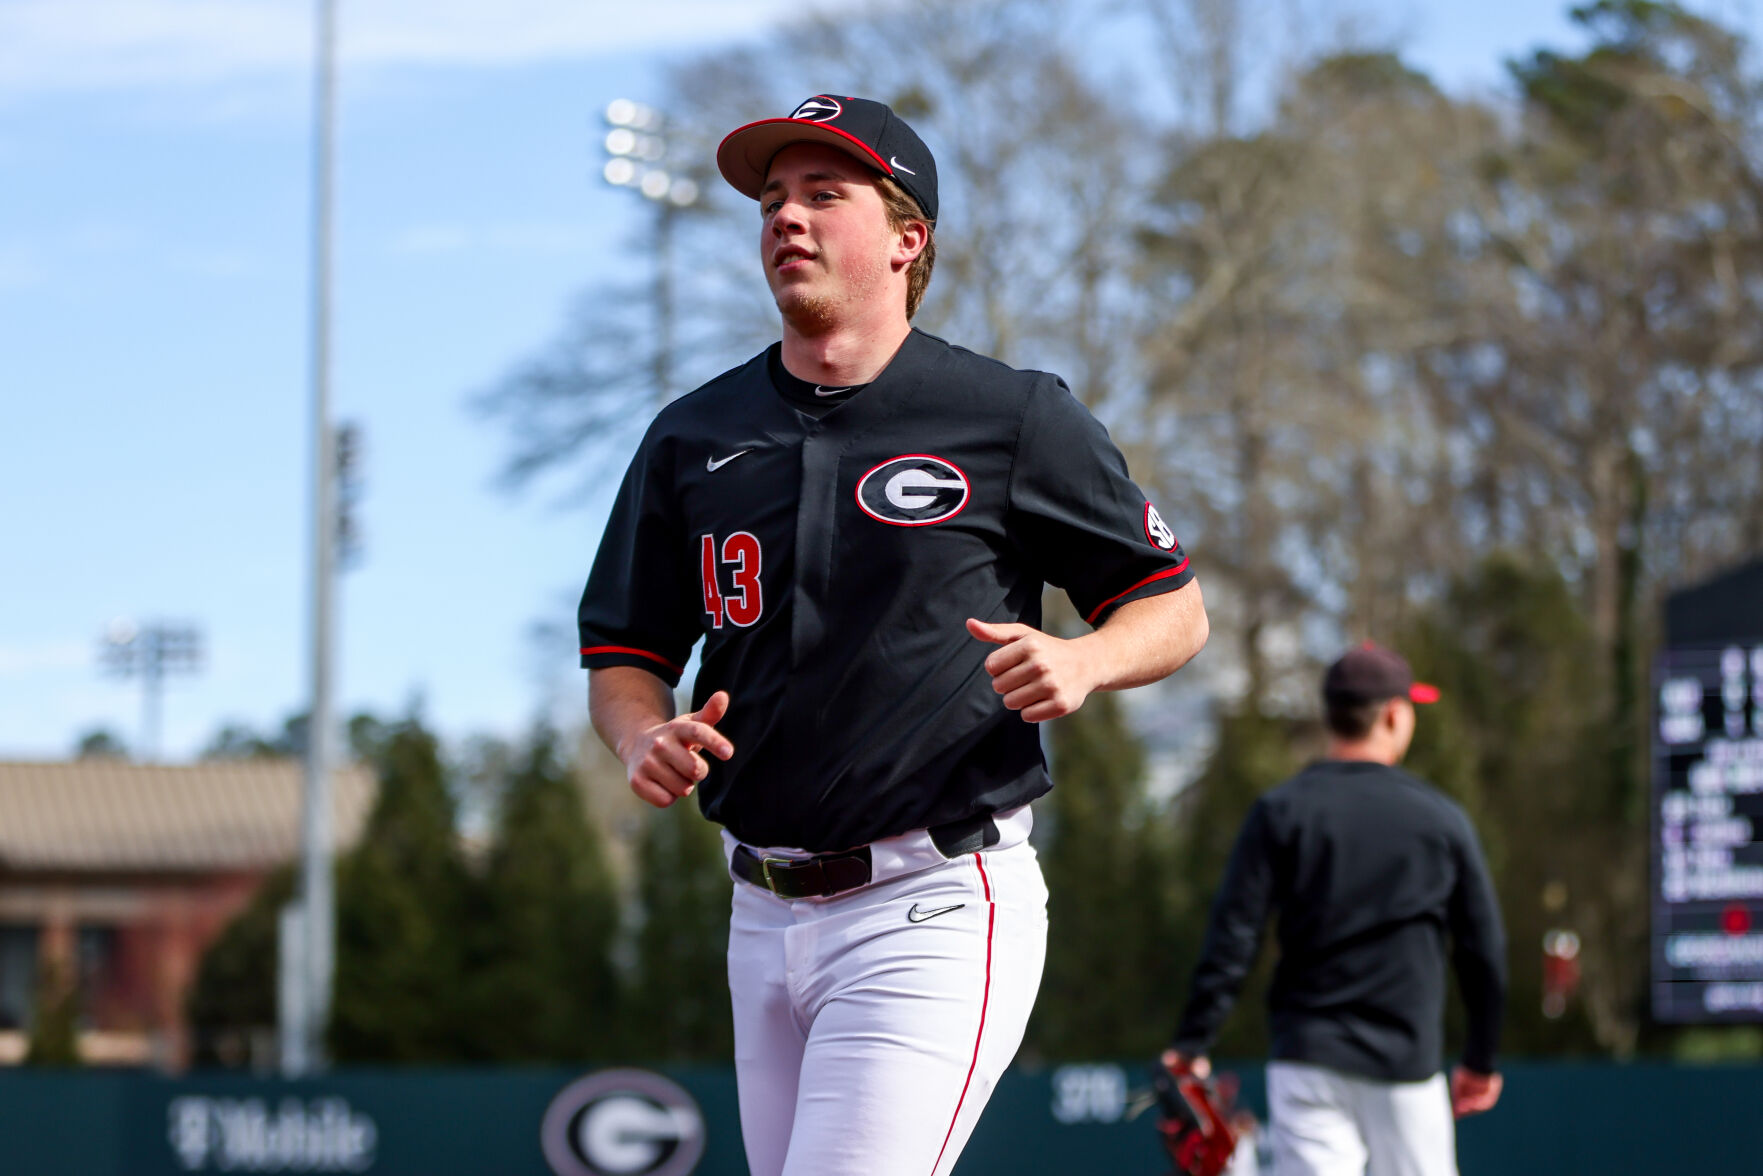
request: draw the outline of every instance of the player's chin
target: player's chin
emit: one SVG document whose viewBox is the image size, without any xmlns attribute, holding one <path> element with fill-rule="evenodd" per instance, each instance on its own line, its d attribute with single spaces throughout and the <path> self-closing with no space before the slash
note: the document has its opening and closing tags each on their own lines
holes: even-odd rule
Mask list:
<svg viewBox="0 0 1763 1176">
<path fill-rule="evenodd" d="M 827 294 L 815 291 L 805 283 L 781 283 L 773 287 L 774 300 L 783 318 L 800 326 L 830 325 L 836 322 L 837 301 Z"/>
</svg>

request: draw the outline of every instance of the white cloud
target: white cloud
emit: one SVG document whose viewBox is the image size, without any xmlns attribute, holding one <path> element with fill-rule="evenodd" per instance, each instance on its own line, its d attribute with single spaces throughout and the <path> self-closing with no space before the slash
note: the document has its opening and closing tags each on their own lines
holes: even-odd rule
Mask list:
<svg viewBox="0 0 1763 1176">
<path fill-rule="evenodd" d="M 0 291 L 29 289 L 40 285 L 48 278 L 45 269 L 24 249 L 0 244 Z"/>
<path fill-rule="evenodd" d="M 0 94 L 204 84 L 309 69 L 312 51 L 314 0 L 8 0 L 0 5 Z M 852 0 L 674 0 L 657 5 L 620 0 L 338 0 L 338 52 L 345 66 L 447 65 L 496 66 L 707 42 L 743 35 L 814 7 L 846 7 Z"/>
<path fill-rule="evenodd" d="M 471 250 L 485 250 L 503 253 L 556 253 L 586 251 L 604 240 L 604 230 L 585 223 L 549 221 L 523 222 L 500 222 L 477 226 L 454 222 L 421 223 L 402 229 L 391 237 L 388 248 L 395 254 L 425 256 L 453 254 Z"/>
<path fill-rule="evenodd" d="M 466 226 L 454 223 L 415 225 L 402 230 L 393 236 L 389 246 L 394 253 L 414 255 L 432 255 L 455 253 L 472 245 L 473 234 Z"/>
<path fill-rule="evenodd" d="M 585 223 L 559 222 L 512 222 L 490 225 L 485 234 L 486 242 L 493 248 L 512 252 L 543 253 L 576 252 L 591 248 L 605 241 L 606 235 L 603 228 Z"/>
<path fill-rule="evenodd" d="M 96 672 L 97 662 L 97 646 L 95 641 L 54 641 L 6 647 L 0 645 L 0 676 L 15 676 L 79 668 L 89 668 Z"/>
<path fill-rule="evenodd" d="M 169 257 L 167 264 L 173 271 L 202 277 L 226 279 L 250 275 L 255 269 L 255 258 L 245 251 L 220 249 L 176 252 Z"/>
</svg>

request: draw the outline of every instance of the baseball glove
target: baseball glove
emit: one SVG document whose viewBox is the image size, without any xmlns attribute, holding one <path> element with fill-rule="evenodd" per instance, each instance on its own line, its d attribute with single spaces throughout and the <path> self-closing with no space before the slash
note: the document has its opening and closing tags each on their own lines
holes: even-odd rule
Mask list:
<svg viewBox="0 0 1763 1176">
<path fill-rule="evenodd" d="M 1238 1140 L 1231 1119 L 1235 1080 L 1222 1083 L 1196 1077 L 1185 1061 L 1169 1067 L 1160 1061 L 1153 1064 L 1152 1089 L 1159 1112 L 1157 1128 L 1179 1176 L 1219 1176 L 1230 1163 Z"/>
</svg>

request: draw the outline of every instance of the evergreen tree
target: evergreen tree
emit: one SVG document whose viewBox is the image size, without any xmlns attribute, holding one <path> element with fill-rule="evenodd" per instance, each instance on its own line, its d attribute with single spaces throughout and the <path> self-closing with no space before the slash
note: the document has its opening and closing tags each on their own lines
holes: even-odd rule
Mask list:
<svg viewBox="0 0 1763 1176">
<path fill-rule="evenodd" d="M 329 1034 L 332 1056 L 340 1062 L 442 1061 L 457 1057 L 462 918 L 467 908 L 468 878 L 456 835 L 453 802 L 448 790 L 436 738 L 413 716 L 390 728 L 379 755 L 379 796 L 360 846 L 339 862 L 337 874 L 337 946 L 335 990 Z"/>
<path fill-rule="evenodd" d="M 38 972 L 35 1013 L 32 1020 L 24 1063 L 31 1066 L 50 1067 L 72 1067 L 80 1064 L 78 1039 L 79 991 L 67 968 L 49 956 L 45 956 Z"/>
<path fill-rule="evenodd" d="M 1166 820 L 1151 811 L 1144 794 L 1145 756 L 1141 741 L 1130 728 L 1117 695 L 1098 692 L 1079 711 L 1050 725 L 1054 789 L 1037 807 L 1047 831 L 1043 861 L 1049 892 L 1049 937 L 1046 971 L 1027 1039 L 1027 1050 L 1051 1060 L 1150 1055 L 1166 1040 L 1171 1023 L 1170 994 L 1175 982 L 1173 942 L 1173 838 Z"/>
<path fill-rule="evenodd" d="M 520 1061 L 570 1061 L 614 1056 L 622 1021 L 612 950 L 618 927 L 618 900 L 606 862 L 600 832 L 592 825 L 576 782 L 558 756 L 558 734 L 546 725 L 534 731 L 523 757 L 502 791 L 501 820 L 467 926 L 462 1031 L 468 1057 Z"/>
<path fill-rule="evenodd" d="M 240 1065 L 248 1060 L 250 1037 L 255 1033 L 274 1030 L 278 1023 L 277 990 L 280 912 L 294 896 L 296 881 L 294 867 L 286 866 L 269 875 L 245 909 L 231 921 L 203 955 L 185 1005 L 193 1041 L 193 1059 L 197 1065 Z"/>
<path fill-rule="evenodd" d="M 731 886 L 717 827 L 704 819 L 693 803 L 647 812 L 637 868 L 640 917 L 630 1000 L 632 1037 L 629 1046 L 633 1058 L 649 1062 L 726 1062 L 733 1058 L 733 1034 L 726 961 Z"/>
<path fill-rule="evenodd" d="M 111 759 L 126 760 L 129 756 L 128 748 L 122 738 L 110 729 L 101 727 L 86 731 L 76 742 L 75 755 L 77 759 Z"/>
</svg>

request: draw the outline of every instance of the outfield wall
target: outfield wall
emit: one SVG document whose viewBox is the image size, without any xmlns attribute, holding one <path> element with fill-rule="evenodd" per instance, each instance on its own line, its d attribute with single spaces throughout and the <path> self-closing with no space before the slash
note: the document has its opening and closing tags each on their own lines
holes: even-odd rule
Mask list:
<svg viewBox="0 0 1763 1176">
<path fill-rule="evenodd" d="M 0 1173 L 10 1176 L 165 1176 L 194 1172 L 365 1172 L 380 1176 L 677 1176 L 744 1176 L 732 1071 L 682 1068 L 651 1076 L 561 1069 L 342 1071 L 320 1080 L 296 1082 L 223 1075 L 170 1078 L 134 1072 L 0 1072 Z M 1750 1120 L 1763 1112 L 1763 1066 L 1513 1064 L 1506 1072 L 1506 1095 L 1497 1111 L 1462 1124 L 1459 1151 L 1464 1176 L 1656 1173 L 1734 1174 L 1763 1172 L 1763 1151 Z M 1159 1176 L 1167 1171 L 1148 1119 L 1124 1119 L 1131 1088 L 1143 1085 L 1142 1067 L 1105 1064 L 1007 1073 L 958 1170 L 958 1176 Z M 1243 1101 L 1258 1112 L 1263 1108 L 1260 1067 L 1242 1067 Z"/>
</svg>

